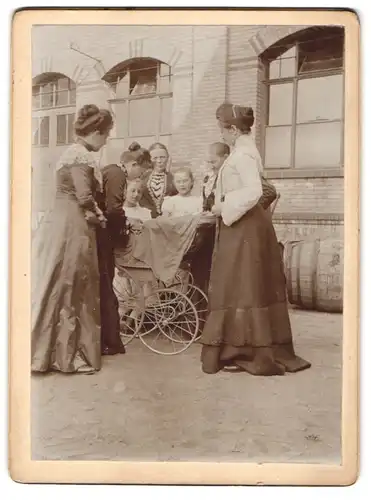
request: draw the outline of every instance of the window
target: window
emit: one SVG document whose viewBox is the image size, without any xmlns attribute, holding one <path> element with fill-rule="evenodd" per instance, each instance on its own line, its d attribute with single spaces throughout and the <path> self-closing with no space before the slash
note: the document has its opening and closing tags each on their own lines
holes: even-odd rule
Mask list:
<svg viewBox="0 0 371 500">
<path fill-rule="evenodd" d="M 49 146 L 49 137 L 50 121 L 49 116 L 41 116 L 43 117 L 33 118 L 32 121 L 33 143 L 34 146 Z"/>
<path fill-rule="evenodd" d="M 33 109 L 32 126 L 32 130 L 33 138 L 32 143 L 34 147 L 47 146 L 51 147 L 59 146 L 63 146 L 73 143 L 74 137 L 73 126 L 74 122 L 76 99 L 76 86 L 74 82 L 64 75 L 59 73 L 48 73 L 38 76 L 33 83 L 32 90 L 32 105 Z"/>
<path fill-rule="evenodd" d="M 65 115 L 57 115 L 57 145 L 71 144 L 74 139 L 74 127 L 73 129 L 75 114 L 69 114 Z"/>
<path fill-rule="evenodd" d="M 304 169 L 341 167 L 343 160 L 343 58 L 344 34 L 342 28 L 316 28 L 301 33 L 297 39 L 286 44 L 278 44 L 267 51 L 266 64 L 266 83 L 268 102 L 265 124 L 264 155 L 266 168 Z"/>
<path fill-rule="evenodd" d="M 168 143 L 171 132 L 172 98 L 171 87 L 171 69 L 168 65 L 156 60 L 148 58 L 138 58 L 115 67 L 105 75 L 104 80 L 108 82 L 115 91 L 116 97 L 111 102 L 115 115 L 117 138 L 124 138 L 127 146 L 134 140 L 144 145 L 157 141 Z"/>
<path fill-rule="evenodd" d="M 41 109 L 75 105 L 76 101 L 76 87 L 73 81 L 62 75 L 55 75 L 53 74 L 32 87 L 32 103 L 33 109 Z"/>
</svg>

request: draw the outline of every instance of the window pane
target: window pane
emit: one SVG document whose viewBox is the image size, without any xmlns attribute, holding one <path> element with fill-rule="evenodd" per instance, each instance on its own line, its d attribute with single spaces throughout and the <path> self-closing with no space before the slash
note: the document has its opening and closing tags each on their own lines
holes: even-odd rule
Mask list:
<svg viewBox="0 0 371 500">
<path fill-rule="evenodd" d="M 319 36 L 309 41 L 300 43 L 299 45 L 298 66 L 299 64 L 298 71 L 300 73 L 337 68 L 341 68 L 343 65 L 343 53 L 344 37 L 339 35 L 325 36 Z"/>
<path fill-rule="evenodd" d="M 39 141 L 39 119 L 37 118 L 32 118 L 32 133 L 33 139 L 32 144 L 34 145 L 38 145 Z"/>
<path fill-rule="evenodd" d="M 159 127 L 159 123 L 160 119 L 159 114 L 159 98 L 150 98 L 148 99 L 134 99 L 129 101 L 130 131 L 130 136 L 137 136 L 156 135 Z"/>
<path fill-rule="evenodd" d="M 68 95 L 69 91 L 68 90 L 64 90 L 62 91 L 57 91 L 56 94 L 56 106 L 59 106 L 68 105 Z"/>
<path fill-rule="evenodd" d="M 41 107 L 45 108 L 46 107 L 53 107 L 53 85 L 52 83 L 48 83 L 41 86 L 41 90 L 42 94 L 41 99 Z"/>
<path fill-rule="evenodd" d="M 343 62 L 341 58 L 336 59 L 312 60 L 305 59 L 302 64 L 299 71 L 300 74 L 313 72 L 316 71 L 324 71 L 326 70 L 342 68 Z"/>
<path fill-rule="evenodd" d="M 76 104 L 76 88 L 74 84 L 73 83 L 73 88 L 70 89 L 69 94 L 69 104 L 74 105 Z"/>
<path fill-rule="evenodd" d="M 269 111 L 269 125 L 284 125 L 292 123 L 293 89 L 293 83 L 284 83 L 286 84 L 271 85 L 270 88 Z"/>
<path fill-rule="evenodd" d="M 40 87 L 38 86 L 33 86 L 32 89 L 32 105 L 33 109 L 37 109 L 40 108 Z"/>
<path fill-rule="evenodd" d="M 75 116 L 74 114 L 70 114 L 67 116 L 68 124 L 68 143 L 70 144 L 74 142 L 74 124 Z"/>
<path fill-rule="evenodd" d="M 341 122 L 310 124 L 297 125 L 296 133 L 295 156 L 295 167 L 319 167 L 336 166 L 340 165 L 341 160 L 342 128 Z"/>
<path fill-rule="evenodd" d="M 296 72 L 296 46 L 294 46 L 285 52 L 278 58 L 270 63 L 269 68 L 269 78 L 272 79 L 294 77 Z"/>
<path fill-rule="evenodd" d="M 57 118 L 57 144 L 66 144 L 66 115 L 58 115 Z"/>
<path fill-rule="evenodd" d="M 281 58 L 281 72 L 280 77 L 282 78 L 295 76 L 296 70 L 296 45 L 282 55 Z"/>
<path fill-rule="evenodd" d="M 334 120 L 341 119 L 342 115 L 343 99 L 343 75 L 333 75 L 319 78 L 311 78 L 299 80 L 298 85 L 297 118 L 298 123 L 321 120 Z"/>
<path fill-rule="evenodd" d="M 117 98 L 128 97 L 130 93 L 129 85 L 130 81 L 130 77 L 129 73 L 127 73 L 117 82 L 116 89 L 116 96 Z"/>
<path fill-rule="evenodd" d="M 161 100 L 161 130 L 160 128 L 161 133 L 170 133 L 172 128 L 172 99 L 170 98 L 164 98 L 162 99 Z"/>
<path fill-rule="evenodd" d="M 49 145 L 49 118 L 47 115 L 46 117 L 42 117 L 40 121 L 40 145 Z"/>
<path fill-rule="evenodd" d="M 272 79 L 276 79 L 280 78 L 280 63 L 281 63 L 280 59 L 279 59 L 272 61 L 269 65 L 269 78 Z"/>
<path fill-rule="evenodd" d="M 157 65 L 153 66 L 146 66 L 146 68 L 140 69 L 130 69 L 130 93 L 133 95 L 139 95 L 156 93 L 157 89 L 157 74 L 158 70 Z M 148 65 L 149 63 L 145 63 Z"/>
<path fill-rule="evenodd" d="M 272 168 L 290 167 L 291 161 L 291 129 L 290 125 L 285 127 L 269 127 L 266 129 L 265 148 L 265 166 Z"/>
<path fill-rule="evenodd" d="M 58 90 L 68 90 L 69 88 L 69 78 L 59 78 L 57 82 L 57 86 Z"/>
</svg>

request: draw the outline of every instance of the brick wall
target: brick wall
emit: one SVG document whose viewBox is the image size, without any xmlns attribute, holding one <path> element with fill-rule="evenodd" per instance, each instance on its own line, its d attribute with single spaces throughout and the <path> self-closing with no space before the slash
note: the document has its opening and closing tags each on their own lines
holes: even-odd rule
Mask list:
<svg viewBox="0 0 371 500">
<path fill-rule="evenodd" d="M 205 157 L 207 146 L 221 137 L 215 119 L 215 108 L 226 99 L 238 104 L 251 105 L 255 111 L 256 120 L 253 133 L 258 146 L 262 148 L 262 134 L 266 102 L 262 80 L 264 69 L 259 57 L 267 47 L 284 37 L 304 28 L 303 26 L 188 26 L 83 26 L 79 28 L 69 26 L 35 27 L 33 34 L 33 73 L 35 77 L 45 72 L 60 72 L 77 82 L 77 108 L 90 101 L 102 106 L 109 106 L 108 101 L 113 97 L 112 91 L 102 79 L 106 72 L 119 63 L 135 57 L 152 57 L 170 64 L 173 75 L 172 130 L 170 149 L 175 164 L 191 164 L 196 175 L 196 182 L 200 177 L 200 167 Z M 279 217 L 292 214 L 299 217 L 302 222 L 288 218 L 284 221 L 276 221 L 277 230 L 286 232 L 288 227 L 306 227 L 318 232 L 326 231 L 326 220 L 331 231 L 337 223 L 331 221 L 325 214 L 337 214 L 341 216 L 343 212 L 343 178 L 317 178 L 312 176 L 307 178 L 272 178 L 281 195 L 275 214 Z M 33 158 L 39 158 L 40 165 L 33 165 L 34 169 L 51 169 L 58 151 L 44 152 L 42 157 L 35 147 Z M 113 130 L 113 141 L 102 154 L 102 162 L 117 161 L 120 143 L 115 140 L 115 130 Z M 48 205 L 43 200 L 48 190 L 45 186 L 52 177 L 37 172 L 34 177 L 45 185 L 34 194 L 39 206 Z M 308 213 L 323 214 L 323 222 L 311 224 L 304 219 Z M 70 49 L 70 43 L 87 55 L 82 54 Z"/>
</svg>

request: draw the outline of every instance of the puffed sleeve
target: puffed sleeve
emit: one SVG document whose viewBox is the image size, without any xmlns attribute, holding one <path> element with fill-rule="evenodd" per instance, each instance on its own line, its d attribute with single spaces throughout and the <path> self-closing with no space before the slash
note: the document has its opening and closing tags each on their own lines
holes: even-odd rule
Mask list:
<svg viewBox="0 0 371 500">
<path fill-rule="evenodd" d="M 262 195 L 262 186 L 259 169 L 256 159 L 252 156 L 245 152 L 235 153 L 233 160 L 233 167 L 239 176 L 242 188 L 226 193 L 224 200 L 221 205 L 221 214 L 224 224 L 230 226 L 256 205 Z"/>
<path fill-rule="evenodd" d="M 96 212 L 97 204 L 94 198 L 92 189 L 93 187 L 93 172 L 91 167 L 84 164 L 78 164 L 71 166 L 70 171 L 75 190 L 75 194 L 78 201 L 79 206 L 85 210 L 88 210 Z"/>
</svg>

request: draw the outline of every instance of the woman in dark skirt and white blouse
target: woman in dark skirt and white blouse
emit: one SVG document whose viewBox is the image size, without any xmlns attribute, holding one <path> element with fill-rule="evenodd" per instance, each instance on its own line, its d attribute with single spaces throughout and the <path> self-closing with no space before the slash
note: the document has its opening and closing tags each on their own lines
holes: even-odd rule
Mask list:
<svg viewBox="0 0 371 500">
<path fill-rule="evenodd" d="M 262 161 L 250 133 L 254 120 L 253 109 L 226 103 L 218 108 L 216 115 L 224 140 L 234 148 L 219 172 L 215 195 L 215 204 L 211 209 L 219 218 L 219 228 L 211 274 L 209 299 L 210 313 L 205 325 L 201 339 L 203 345 L 201 358 L 203 372 L 214 373 L 229 366 L 257 375 L 273 376 L 303 370 L 310 367 L 310 363 L 295 355 L 286 298 L 285 281 L 279 246 L 271 219 L 259 201 L 262 196 Z"/>
</svg>

